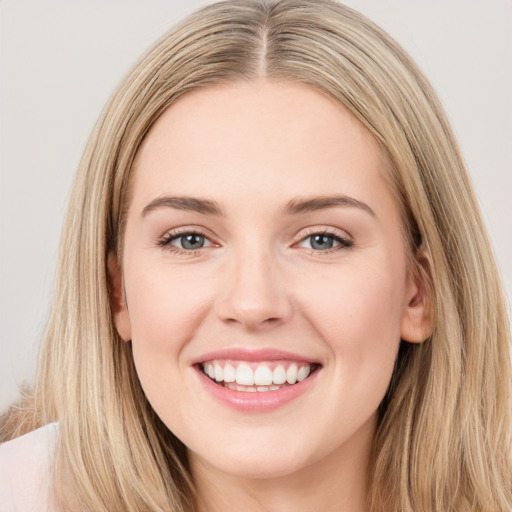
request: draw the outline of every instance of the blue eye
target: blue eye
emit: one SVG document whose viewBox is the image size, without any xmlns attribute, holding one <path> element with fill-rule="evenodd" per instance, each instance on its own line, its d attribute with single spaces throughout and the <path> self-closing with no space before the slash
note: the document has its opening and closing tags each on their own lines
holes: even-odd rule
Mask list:
<svg viewBox="0 0 512 512">
<path fill-rule="evenodd" d="M 191 255 L 200 250 L 214 245 L 207 236 L 200 232 L 191 231 L 181 233 L 169 232 L 160 240 L 159 245 L 173 252 L 187 254 Z M 354 242 L 337 234 L 326 232 L 314 232 L 301 239 L 297 246 L 312 250 L 315 253 L 328 253 L 352 247 Z"/>
<path fill-rule="evenodd" d="M 182 252 L 192 252 L 213 245 L 211 241 L 204 235 L 198 232 L 185 232 L 180 234 L 168 233 L 159 243 L 159 245 L 173 251 Z"/>
<path fill-rule="evenodd" d="M 299 246 L 313 249 L 316 252 L 324 252 L 352 247 L 354 243 L 350 240 L 337 235 L 326 232 L 312 234 L 306 237 L 300 242 Z"/>
<path fill-rule="evenodd" d="M 205 237 L 201 235 L 194 233 L 182 235 L 172 240 L 181 241 L 181 248 L 188 250 L 193 250 L 201 248 L 205 245 Z"/>
<path fill-rule="evenodd" d="M 319 250 L 324 250 L 331 249 L 334 245 L 335 242 L 334 237 L 326 235 L 320 234 L 316 234 L 318 235 L 313 235 L 308 238 L 310 238 L 311 248 Z"/>
</svg>

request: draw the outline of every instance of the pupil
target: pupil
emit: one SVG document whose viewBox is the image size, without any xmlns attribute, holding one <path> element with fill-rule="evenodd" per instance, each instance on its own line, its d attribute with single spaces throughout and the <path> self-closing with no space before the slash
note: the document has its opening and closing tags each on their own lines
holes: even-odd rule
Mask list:
<svg viewBox="0 0 512 512">
<path fill-rule="evenodd" d="M 314 235 L 312 241 L 312 246 L 315 250 L 316 249 L 324 250 L 332 248 L 333 244 L 333 240 L 332 237 L 325 235 Z"/>
<path fill-rule="evenodd" d="M 200 235 L 194 234 L 190 234 L 182 237 L 182 247 L 185 249 L 197 249 L 203 247 L 204 243 L 204 237 Z"/>
</svg>

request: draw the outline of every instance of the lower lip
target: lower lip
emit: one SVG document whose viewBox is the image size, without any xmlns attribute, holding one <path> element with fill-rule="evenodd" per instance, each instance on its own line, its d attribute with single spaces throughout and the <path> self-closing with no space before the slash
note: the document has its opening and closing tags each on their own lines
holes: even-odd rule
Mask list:
<svg viewBox="0 0 512 512">
<path fill-rule="evenodd" d="M 239 411 L 250 413 L 258 413 L 270 411 L 276 409 L 297 398 L 306 392 L 313 384 L 320 370 L 319 368 L 315 371 L 306 379 L 293 385 L 283 387 L 277 390 L 261 392 L 246 392 L 233 390 L 217 384 L 204 374 L 201 369 L 196 368 L 200 380 L 206 391 L 219 401 Z"/>
</svg>

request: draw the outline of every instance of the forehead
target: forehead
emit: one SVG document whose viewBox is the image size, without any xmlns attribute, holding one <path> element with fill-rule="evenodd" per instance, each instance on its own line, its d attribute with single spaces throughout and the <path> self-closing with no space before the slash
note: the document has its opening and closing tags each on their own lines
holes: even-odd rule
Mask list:
<svg viewBox="0 0 512 512">
<path fill-rule="evenodd" d="M 240 207 L 255 201 L 266 201 L 280 204 L 297 195 L 327 195 L 341 192 L 371 202 L 373 193 L 388 186 L 385 178 L 386 166 L 383 154 L 374 138 L 344 107 L 322 93 L 304 84 L 271 81 L 262 79 L 254 82 L 217 85 L 187 93 L 165 111 L 153 126 L 138 151 L 133 167 L 132 198 L 135 203 L 147 201 L 164 194 L 179 194 L 204 197 L 214 196 L 217 201 Z"/>
</svg>

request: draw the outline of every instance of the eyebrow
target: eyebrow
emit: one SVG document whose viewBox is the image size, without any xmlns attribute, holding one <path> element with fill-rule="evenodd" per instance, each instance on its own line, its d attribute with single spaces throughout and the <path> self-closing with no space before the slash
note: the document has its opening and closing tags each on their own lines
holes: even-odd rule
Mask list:
<svg viewBox="0 0 512 512">
<path fill-rule="evenodd" d="M 365 203 L 349 196 L 343 195 L 331 195 L 327 196 L 317 196 L 292 199 L 285 207 L 282 212 L 283 215 L 291 215 L 310 212 L 320 210 L 338 207 L 353 207 L 358 208 L 370 214 L 371 216 L 376 217 L 376 215 L 372 208 Z"/>
<path fill-rule="evenodd" d="M 155 199 L 142 209 L 142 217 L 146 216 L 154 210 L 162 207 L 166 207 L 181 210 L 191 211 L 206 215 L 221 216 L 225 216 L 223 209 L 216 201 L 206 199 L 202 199 L 184 196 L 165 196 Z"/>
<path fill-rule="evenodd" d="M 353 207 L 358 208 L 370 214 L 371 216 L 376 217 L 376 215 L 372 208 L 365 203 L 354 198 L 344 195 L 330 195 L 328 196 L 318 196 L 295 198 L 288 202 L 281 212 L 283 216 L 305 213 L 326 209 L 338 207 Z M 142 209 L 142 215 L 143 217 L 155 210 L 164 207 L 180 210 L 192 211 L 200 214 L 225 217 L 225 212 L 221 205 L 215 201 L 207 199 L 203 199 L 185 196 L 164 196 L 155 199 Z"/>
</svg>

